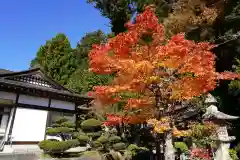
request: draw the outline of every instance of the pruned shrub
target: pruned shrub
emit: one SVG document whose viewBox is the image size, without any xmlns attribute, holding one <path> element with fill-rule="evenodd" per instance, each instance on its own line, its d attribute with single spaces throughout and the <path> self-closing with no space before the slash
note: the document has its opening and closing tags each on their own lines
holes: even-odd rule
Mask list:
<svg viewBox="0 0 240 160">
<path fill-rule="evenodd" d="M 112 143 L 117 143 L 121 141 L 121 137 L 117 136 L 113 136 L 109 138 L 109 141 Z"/>
<path fill-rule="evenodd" d="M 86 135 L 79 135 L 77 138 L 80 143 L 80 145 L 86 145 L 89 141 L 89 137 Z"/>
<path fill-rule="evenodd" d="M 233 149 L 229 149 L 229 154 L 232 160 L 238 160 L 239 159 L 237 153 L 237 151 Z"/>
<path fill-rule="evenodd" d="M 88 119 L 84 121 L 81 123 L 81 127 L 83 130 L 87 130 L 95 128 L 101 127 L 102 123 L 101 121 L 91 118 L 92 119 Z"/>
<path fill-rule="evenodd" d="M 104 144 L 108 142 L 108 138 L 107 137 L 102 135 L 102 136 L 99 137 L 96 141 L 101 143 Z"/>
<path fill-rule="evenodd" d="M 126 144 L 121 142 L 119 143 L 113 144 L 113 149 L 117 151 L 120 150 L 124 150 L 126 148 Z"/>
<path fill-rule="evenodd" d="M 174 146 L 176 149 L 180 149 L 181 152 L 184 153 L 188 152 L 188 146 L 183 142 L 174 142 Z"/>
<path fill-rule="evenodd" d="M 70 120 L 65 117 L 57 117 L 56 121 L 53 123 L 60 124 L 61 124 L 68 121 Z"/>
<path fill-rule="evenodd" d="M 46 130 L 46 134 L 50 135 L 54 135 L 62 133 L 70 133 L 74 130 L 73 129 L 66 127 L 58 127 L 56 128 L 49 128 Z"/>
<path fill-rule="evenodd" d="M 74 122 L 68 121 L 64 122 L 61 124 L 61 128 L 62 127 L 74 128 L 75 127 L 73 123 Z"/>
<path fill-rule="evenodd" d="M 80 143 L 78 139 L 74 139 L 66 141 L 72 149 L 73 146 L 74 147 L 76 147 L 80 145 Z"/>
<path fill-rule="evenodd" d="M 63 152 L 69 149 L 70 147 L 71 149 L 71 144 L 67 141 L 59 141 L 43 140 L 45 141 L 41 141 L 39 144 L 39 148 L 43 150 L 44 152 L 59 153 Z"/>
<path fill-rule="evenodd" d="M 102 147 L 102 144 L 101 143 L 97 141 L 93 141 L 91 144 L 91 145 L 93 148 L 97 148 Z"/>
<path fill-rule="evenodd" d="M 85 135 L 85 136 L 87 135 L 83 132 L 74 132 L 72 135 L 73 138 L 77 138 L 78 136 Z"/>
<path fill-rule="evenodd" d="M 94 139 L 100 137 L 102 135 L 103 131 L 97 131 L 99 132 L 94 132 L 86 133 L 86 135 L 93 138 Z"/>
</svg>

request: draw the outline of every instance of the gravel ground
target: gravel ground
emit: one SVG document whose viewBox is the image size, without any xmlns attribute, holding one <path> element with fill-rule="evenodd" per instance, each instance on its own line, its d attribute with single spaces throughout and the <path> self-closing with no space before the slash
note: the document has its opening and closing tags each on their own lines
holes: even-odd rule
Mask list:
<svg viewBox="0 0 240 160">
<path fill-rule="evenodd" d="M 0 160 L 39 160 L 39 156 L 32 154 L 11 154 L 13 155 L 7 154 L 9 155 L 5 154 L 7 155 L 0 155 Z"/>
</svg>

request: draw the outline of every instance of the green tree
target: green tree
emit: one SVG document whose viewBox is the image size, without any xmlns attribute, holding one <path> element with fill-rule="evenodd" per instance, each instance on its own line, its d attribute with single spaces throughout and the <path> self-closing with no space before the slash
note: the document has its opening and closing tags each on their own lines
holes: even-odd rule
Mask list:
<svg viewBox="0 0 240 160">
<path fill-rule="evenodd" d="M 88 71 L 88 54 L 92 48 L 92 44 L 97 44 L 104 43 L 107 39 L 108 36 L 104 34 L 101 30 L 96 31 L 92 32 L 86 34 L 80 41 L 77 45 L 77 46 L 74 52 L 76 56 L 77 60 L 77 68 L 74 73 L 70 77 L 68 82 L 67 87 L 77 92 L 79 92 L 84 93 L 89 91 L 92 90 L 92 87 L 99 84 L 103 85 L 107 83 L 111 80 L 111 76 L 100 76 Z"/>
<path fill-rule="evenodd" d="M 111 28 L 112 32 L 116 34 L 120 33 L 125 31 L 126 29 L 124 25 L 130 18 L 132 13 L 133 12 L 129 6 L 131 4 L 130 1 L 131 0 L 87 0 L 87 2 L 93 4 L 95 8 L 99 10 L 103 16 L 109 19 L 110 20 Z"/>
<path fill-rule="evenodd" d="M 38 51 L 37 54 L 36 58 L 31 62 L 31 67 L 35 67 L 37 65 L 41 66 L 42 69 L 51 77 L 55 80 L 59 82 L 63 85 L 66 85 L 70 76 L 76 69 L 76 57 L 71 47 L 70 42 L 67 37 L 64 34 L 60 33 L 53 38 L 45 43 L 45 45 L 42 45 Z"/>
<path fill-rule="evenodd" d="M 88 65 L 88 54 L 91 49 L 93 44 L 98 44 L 102 43 L 106 41 L 107 37 L 101 30 L 99 30 L 92 32 L 88 33 L 78 42 L 75 50 L 74 50 L 77 60 L 77 64 L 80 66 L 77 68 L 82 68 L 86 69 Z"/>
<path fill-rule="evenodd" d="M 87 33 L 77 44 L 76 48 L 72 49 L 68 38 L 63 34 L 58 34 L 39 48 L 36 58 L 31 61 L 30 68 L 40 67 L 51 77 L 55 80 L 66 86 L 68 88 L 78 92 L 84 93 L 92 89 L 93 85 L 103 85 L 111 79 L 109 76 L 100 76 L 88 71 L 88 54 L 91 49 L 93 44 L 99 44 L 105 42 L 110 35 L 106 35 L 100 30 L 98 30 L 93 32 Z"/>
<path fill-rule="evenodd" d="M 160 21 L 164 21 L 162 20 L 167 16 L 171 9 L 172 1 L 170 0 L 87 0 L 87 2 L 93 5 L 94 5 L 94 7 L 100 11 L 102 15 L 110 20 L 111 28 L 113 33 L 118 34 L 122 32 L 126 31 L 125 25 L 131 18 L 136 11 L 138 12 L 142 12 L 144 10 L 145 6 L 153 4 L 156 6 L 156 14 L 159 18 Z"/>
</svg>

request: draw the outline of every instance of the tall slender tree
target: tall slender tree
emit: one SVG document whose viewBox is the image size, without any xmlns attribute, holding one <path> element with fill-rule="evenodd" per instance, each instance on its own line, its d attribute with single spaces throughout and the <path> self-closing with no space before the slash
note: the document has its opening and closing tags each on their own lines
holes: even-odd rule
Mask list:
<svg viewBox="0 0 240 160">
<path fill-rule="evenodd" d="M 66 85 L 69 77 L 75 70 L 76 69 L 76 65 L 75 60 L 76 58 L 71 47 L 70 41 L 68 39 L 64 34 L 60 33 L 50 40 L 47 41 L 45 45 L 41 46 L 38 51 L 37 54 L 36 58 L 32 61 L 31 66 L 33 67 L 37 65 L 38 65 L 51 77 L 55 80 L 59 82 L 63 85 Z"/>
</svg>

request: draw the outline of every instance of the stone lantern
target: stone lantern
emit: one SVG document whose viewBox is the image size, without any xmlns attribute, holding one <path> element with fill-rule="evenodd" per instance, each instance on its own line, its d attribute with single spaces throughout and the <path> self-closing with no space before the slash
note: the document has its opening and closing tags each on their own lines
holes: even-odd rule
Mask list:
<svg viewBox="0 0 240 160">
<path fill-rule="evenodd" d="M 215 160 L 231 160 L 229 153 L 230 142 L 236 139 L 235 138 L 234 136 L 228 136 L 227 127 L 227 121 L 232 120 L 234 120 L 240 118 L 236 116 L 232 116 L 219 111 L 218 110 L 217 106 L 216 106 L 213 104 L 218 102 L 217 101 L 210 93 L 205 101 L 206 104 L 210 104 L 210 105 L 206 110 L 205 115 L 204 113 L 203 117 L 205 120 L 209 120 L 218 125 L 219 126 L 217 130 L 217 139 L 214 139 L 217 141 L 218 147 L 217 145 L 217 150 L 215 154 Z"/>
</svg>

